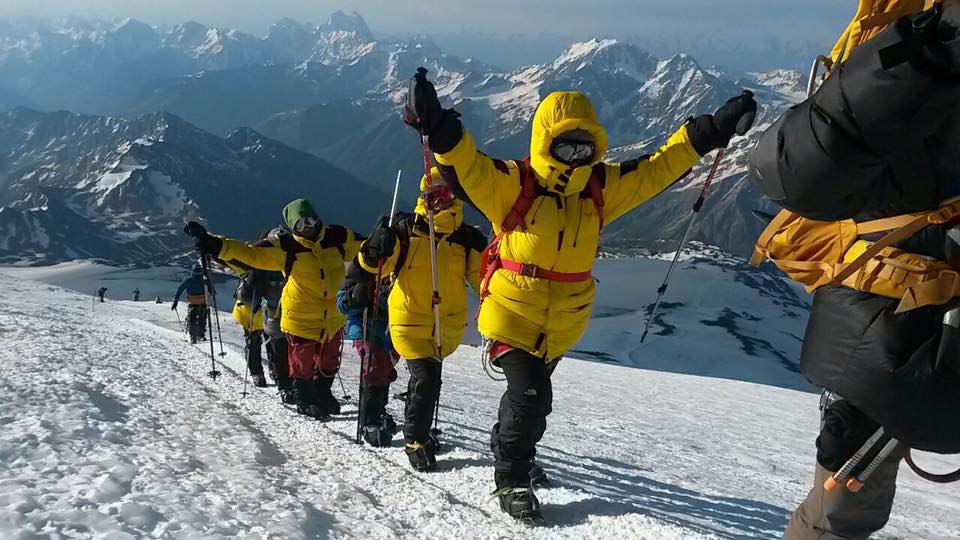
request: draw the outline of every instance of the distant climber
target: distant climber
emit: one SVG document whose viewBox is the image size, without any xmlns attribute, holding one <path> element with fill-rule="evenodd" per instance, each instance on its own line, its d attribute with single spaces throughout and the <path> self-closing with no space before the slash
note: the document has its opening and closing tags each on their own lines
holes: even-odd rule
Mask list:
<svg viewBox="0 0 960 540">
<path fill-rule="evenodd" d="M 140 290 L 137 288 L 133 290 L 133 300 L 134 302 L 138 302 L 140 298 Z"/>
<path fill-rule="evenodd" d="M 97 295 L 99 298 L 99 300 L 102 304 L 104 301 L 105 293 L 109 290 L 105 287 L 100 287 L 97 291 Z"/>
<path fill-rule="evenodd" d="M 191 343 L 196 343 L 205 340 L 208 312 L 203 271 L 201 265 L 195 265 L 190 276 L 182 282 L 174 296 L 171 310 L 176 310 L 181 294 L 186 290 L 188 305 L 187 323 Z"/>
</svg>

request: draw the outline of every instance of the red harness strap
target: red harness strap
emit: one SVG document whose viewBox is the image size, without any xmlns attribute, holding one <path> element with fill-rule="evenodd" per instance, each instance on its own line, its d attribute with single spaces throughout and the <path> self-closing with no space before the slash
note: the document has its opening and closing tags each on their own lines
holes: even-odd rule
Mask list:
<svg viewBox="0 0 960 540">
<path fill-rule="evenodd" d="M 500 261 L 503 269 L 515 272 L 522 276 L 539 279 L 545 279 L 550 281 L 565 282 L 577 282 L 590 280 L 592 276 L 592 271 L 588 271 L 572 273 L 554 271 L 541 268 L 535 265 L 517 262 L 501 258 Z"/>
</svg>

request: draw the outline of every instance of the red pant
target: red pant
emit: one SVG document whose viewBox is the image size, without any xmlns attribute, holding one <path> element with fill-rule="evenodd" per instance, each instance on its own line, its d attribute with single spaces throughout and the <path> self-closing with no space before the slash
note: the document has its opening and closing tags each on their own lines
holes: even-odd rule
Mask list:
<svg viewBox="0 0 960 540">
<path fill-rule="evenodd" d="M 285 334 L 289 344 L 288 353 L 291 379 L 313 379 L 315 370 L 323 377 L 334 377 L 339 370 L 342 339 L 342 331 L 336 334 L 328 341 L 324 343 L 289 334 Z"/>
<path fill-rule="evenodd" d="M 392 352 L 378 344 L 374 344 L 371 348 L 370 354 L 368 359 L 366 343 L 356 339 L 353 346 L 362 360 L 362 367 L 363 379 L 369 386 L 386 386 L 397 379 L 397 373 L 394 368 Z"/>
</svg>

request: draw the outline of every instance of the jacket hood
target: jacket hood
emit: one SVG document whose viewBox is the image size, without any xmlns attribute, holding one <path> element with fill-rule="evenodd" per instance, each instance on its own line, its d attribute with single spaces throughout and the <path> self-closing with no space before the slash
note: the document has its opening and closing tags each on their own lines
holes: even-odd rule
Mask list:
<svg viewBox="0 0 960 540">
<path fill-rule="evenodd" d="M 435 213 L 435 228 L 437 233 L 442 234 L 450 234 L 461 226 L 463 219 L 463 204 L 461 200 L 454 198 L 451 207 L 442 211 Z M 427 209 L 425 200 L 423 194 L 426 193 L 428 188 L 426 175 L 423 175 L 420 183 L 420 195 L 417 200 L 415 213 L 425 219 L 427 218 Z M 435 185 L 442 182 L 439 170 L 435 167 L 431 169 L 431 176 Z"/>
<path fill-rule="evenodd" d="M 552 92 L 540 103 L 533 119 L 530 149 L 530 163 L 536 174 L 537 180 L 548 190 L 563 194 L 579 193 L 585 188 L 590 176 L 593 165 L 599 162 L 608 149 L 608 141 L 606 131 L 597 121 L 593 105 L 585 95 L 579 92 Z M 550 152 L 551 145 L 556 137 L 563 133 L 575 129 L 585 130 L 594 137 L 596 149 L 592 162 L 574 168 L 555 159 Z"/>
</svg>

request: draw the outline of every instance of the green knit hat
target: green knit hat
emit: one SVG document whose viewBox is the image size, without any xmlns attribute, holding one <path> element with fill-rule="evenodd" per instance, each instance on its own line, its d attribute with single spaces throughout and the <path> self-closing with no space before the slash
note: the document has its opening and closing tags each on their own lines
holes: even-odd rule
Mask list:
<svg viewBox="0 0 960 540">
<path fill-rule="evenodd" d="M 299 220 L 305 217 L 314 217 L 320 222 L 319 216 L 310 202 L 306 199 L 296 199 L 285 206 L 282 213 L 284 222 L 287 229 L 292 231 Z"/>
</svg>

